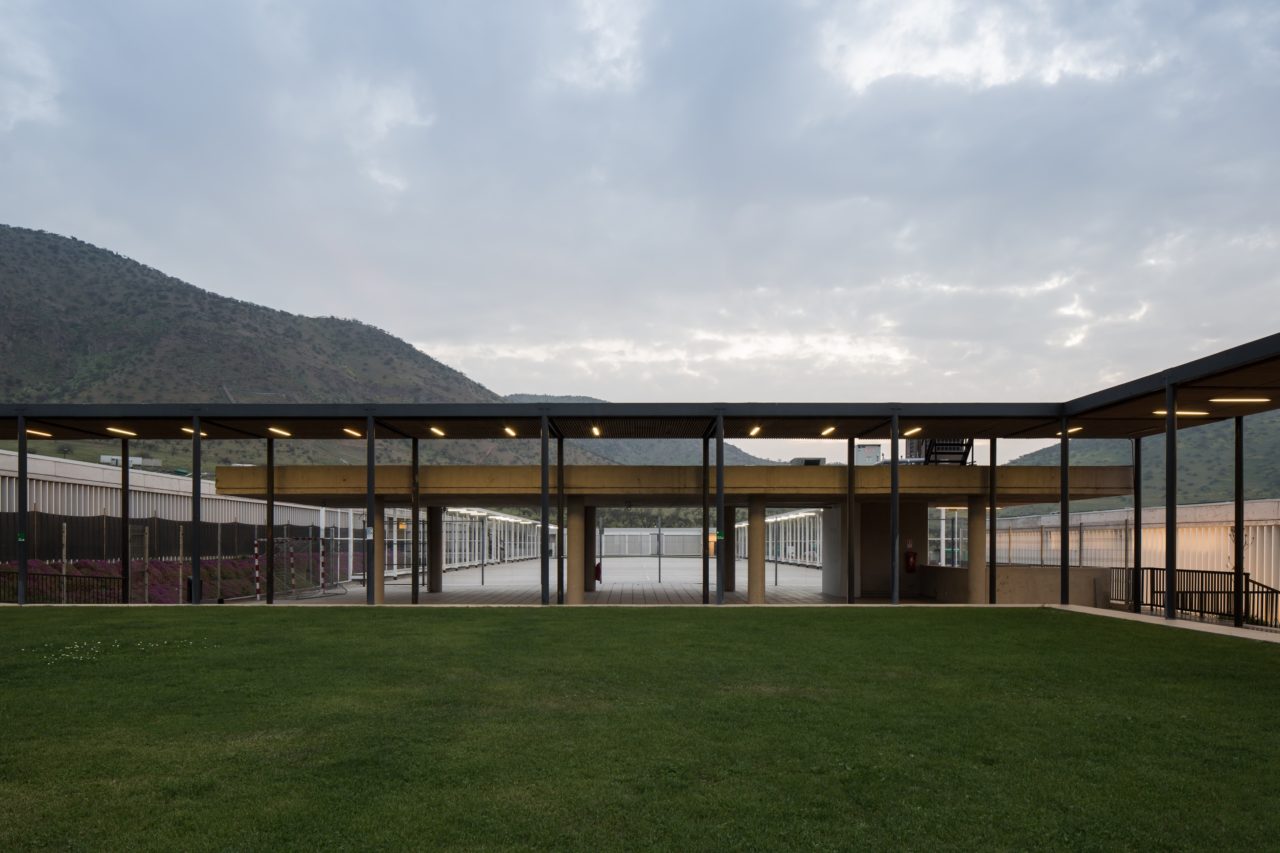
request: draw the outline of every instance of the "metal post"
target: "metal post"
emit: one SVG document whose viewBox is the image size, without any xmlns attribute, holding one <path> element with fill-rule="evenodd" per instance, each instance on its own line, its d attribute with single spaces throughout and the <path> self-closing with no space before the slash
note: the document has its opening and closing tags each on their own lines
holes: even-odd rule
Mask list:
<svg viewBox="0 0 1280 853">
<path fill-rule="evenodd" d="M 421 551 L 420 512 L 421 508 L 420 495 L 420 456 L 419 439 L 415 437 L 411 441 L 411 486 L 412 490 L 411 501 L 411 603 L 419 604 L 420 586 Z"/>
<path fill-rule="evenodd" d="M 549 459 L 549 419 L 544 415 L 541 419 L 540 437 L 541 441 L 541 522 L 540 550 L 541 586 L 541 603 L 546 606 L 550 601 L 550 530 Z"/>
<path fill-rule="evenodd" d="M 18 518 L 17 543 L 18 571 L 18 585 L 17 596 L 18 604 L 23 605 L 27 601 L 28 563 L 29 558 L 27 537 L 29 521 L 28 470 L 28 448 L 25 416 L 19 414 L 17 418 L 18 442 L 17 506 Z"/>
<path fill-rule="evenodd" d="M 718 606 L 724 603 L 725 563 L 724 549 L 726 516 L 724 482 L 724 421 L 723 414 L 718 414 L 716 420 L 716 547 L 716 602 Z"/>
<path fill-rule="evenodd" d="M 265 522 L 266 544 L 266 600 L 268 605 L 274 604 L 275 564 L 275 460 L 274 438 L 268 436 L 266 451 L 266 467 L 267 497 Z"/>
<path fill-rule="evenodd" d="M 710 562 L 709 492 L 707 484 L 709 472 L 709 447 L 710 439 L 704 434 L 702 445 L 702 464 L 700 484 L 700 489 L 702 500 L 702 604 L 709 604 L 709 566 Z"/>
<path fill-rule="evenodd" d="M 657 560 L 658 582 L 662 583 L 662 554 L 663 548 L 661 515 L 659 513 L 657 521 Z"/>
<path fill-rule="evenodd" d="M 1141 613 L 1143 596 L 1142 543 L 1143 510 L 1142 491 L 1142 442 L 1140 436 L 1132 441 L 1133 494 L 1134 512 L 1132 546 L 1133 550 L 1131 583 L 1132 595 L 1132 612 Z"/>
<path fill-rule="evenodd" d="M 1068 420 L 1064 415 L 1060 423 L 1060 574 L 1060 604 L 1065 605 L 1070 604 L 1069 581 L 1069 551 L 1070 547 L 1069 524 L 1069 449 Z"/>
<path fill-rule="evenodd" d="M 1165 530 L 1166 534 L 1165 603 L 1165 618 L 1170 619 L 1176 618 L 1177 581 L 1176 577 L 1177 563 L 1177 386 L 1169 382 L 1166 386 L 1166 487 Z"/>
<path fill-rule="evenodd" d="M 201 578 L 201 525 L 202 491 L 201 428 L 199 416 L 193 416 L 192 421 L 193 434 L 192 439 L 192 500 L 191 519 L 192 523 L 191 544 L 191 604 L 199 605 L 202 599 Z"/>
<path fill-rule="evenodd" d="M 988 564 L 988 604 L 995 604 L 997 600 L 997 561 L 996 557 L 997 539 L 997 509 L 996 505 L 997 497 L 997 438 L 993 436 L 990 440 L 989 455 L 989 471 L 988 494 L 989 529 Z"/>
<path fill-rule="evenodd" d="M 890 429 L 891 437 L 891 457 L 890 524 L 890 547 L 891 603 L 898 604 L 900 597 L 900 520 L 899 516 L 900 506 L 899 457 L 900 430 L 899 414 L 895 411 L 891 417 Z"/>
<path fill-rule="evenodd" d="M 1234 544 L 1233 617 L 1235 627 L 1244 627 L 1244 558 L 1245 554 L 1244 529 L 1244 467 L 1243 463 L 1244 431 L 1243 416 L 1236 416 L 1234 421 Z"/>
<path fill-rule="evenodd" d="M 124 437 L 121 441 L 121 494 L 120 505 L 121 527 L 121 604 L 128 604 L 130 600 L 131 571 L 130 558 L 130 487 L 129 476 L 130 466 L 129 441 Z"/>
<path fill-rule="evenodd" d="M 846 603 L 854 603 L 856 599 L 855 588 L 856 545 L 855 540 L 855 492 L 856 482 L 855 473 L 856 453 L 855 438 L 850 437 L 847 441 L 846 504 L 844 531 L 846 550 L 846 580 L 847 588 Z M 775 553 L 775 587 L 776 585 L 777 562 Z"/>
<path fill-rule="evenodd" d="M 557 435 L 557 583 L 557 604 L 564 604 L 565 544 L 566 505 L 565 486 L 564 451 L 564 440 L 562 435 Z"/>
<path fill-rule="evenodd" d="M 376 500 L 376 440 L 375 436 L 376 428 L 373 416 L 366 417 L 366 510 L 364 572 L 367 605 L 374 605 L 376 601 L 376 586 L 378 581 L 374 576 L 377 571 L 377 557 L 375 553 L 375 544 L 374 527 L 377 519 Z"/>
</svg>

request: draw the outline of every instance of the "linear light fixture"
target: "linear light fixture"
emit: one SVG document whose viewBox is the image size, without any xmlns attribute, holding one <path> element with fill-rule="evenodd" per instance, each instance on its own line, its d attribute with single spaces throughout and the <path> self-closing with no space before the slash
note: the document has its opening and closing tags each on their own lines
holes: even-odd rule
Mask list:
<svg viewBox="0 0 1280 853">
<path fill-rule="evenodd" d="M 291 437 L 291 433 L 281 428 L 273 426 L 269 426 L 268 431 L 276 435 L 284 437 Z"/>
<path fill-rule="evenodd" d="M 517 433 L 512 427 L 508 426 L 504 426 L 504 431 L 508 436 L 512 437 L 516 437 Z"/>
<path fill-rule="evenodd" d="M 1261 397 L 1220 397 L 1218 398 L 1210 398 L 1209 402 L 1229 404 L 1236 404 L 1267 403 L 1271 402 L 1271 398 Z"/>
<path fill-rule="evenodd" d="M 601 429 L 596 425 L 591 425 L 591 431 L 594 437 L 599 437 L 601 434 Z"/>
<path fill-rule="evenodd" d="M 126 429 L 108 426 L 105 430 L 114 434 L 126 437 L 137 437 L 137 433 Z"/>
<path fill-rule="evenodd" d="M 1198 417 L 1208 416 L 1211 414 L 1207 411 L 1199 410 L 1175 410 L 1175 416 Z M 1162 416 L 1166 416 L 1168 412 L 1162 409 L 1153 411 L 1153 415 Z"/>
<path fill-rule="evenodd" d="M 762 427 L 759 425 L 754 425 L 749 432 L 749 437 L 754 437 L 758 435 L 761 431 Z"/>
<path fill-rule="evenodd" d="M 444 437 L 445 435 L 444 431 L 438 427 L 434 426 L 430 426 L 429 429 L 431 433 L 439 437 Z"/>
<path fill-rule="evenodd" d="M 1076 426 L 1074 427 L 1070 427 L 1066 430 L 1068 434 L 1073 434 L 1079 432 L 1084 428 L 1081 426 Z M 1061 437 L 1064 434 L 1060 431 L 1055 434 L 1057 437 Z"/>
<path fill-rule="evenodd" d="M 344 427 L 343 432 L 350 436 L 354 438 L 363 438 L 363 434 L 359 431 L 355 429 L 348 427 Z"/>
<path fill-rule="evenodd" d="M 182 427 L 181 431 L 189 435 L 194 436 L 194 429 L 190 427 Z M 200 435 L 202 437 L 208 437 L 207 433 L 201 430 Z"/>
<path fill-rule="evenodd" d="M 26 435 L 42 438 L 51 438 L 53 437 L 51 433 L 29 428 L 26 429 Z"/>
<path fill-rule="evenodd" d="M 919 433 L 922 431 L 923 427 L 917 426 L 902 432 L 902 437 L 909 437 Z"/>
<path fill-rule="evenodd" d="M 825 437 L 830 435 L 836 430 L 836 426 L 833 425 L 826 428 L 821 431 L 821 436 Z"/>
</svg>

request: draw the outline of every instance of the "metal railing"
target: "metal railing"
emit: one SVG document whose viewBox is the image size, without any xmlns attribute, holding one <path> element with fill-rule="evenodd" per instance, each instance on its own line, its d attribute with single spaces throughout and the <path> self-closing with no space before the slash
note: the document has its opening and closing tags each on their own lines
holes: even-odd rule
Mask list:
<svg viewBox="0 0 1280 853">
<path fill-rule="evenodd" d="M 119 577 L 77 575 L 29 572 L 27 576 L 26 601 L 33 604 L 119 604 L 121 595 Z M 0 602 L 16 603 L 18 598 L 18 571 L 0 571 Z"/>
<path fill-rule="evenodd" d="M 1175 571 L 1174 607 L 1178 614 L 1213 619 L 1231 620 L 1235 616 L 1233 572 L 1184 569 Z M 1243 612 L 1245 624 L 1280 629 L 1280 591 L 1254 580 L 1245 572 L 1244 577 Z M 1141 571 L 1141 608 L 1164 612 L 1168 599 L 1167 573 L 1163 567 L 1144 567 Z M 1112 568 L 1110 575 L 1110 598 L 1113 603 L 1131 607 L 1133 602 L 1132 569 Z"/>
</svg>

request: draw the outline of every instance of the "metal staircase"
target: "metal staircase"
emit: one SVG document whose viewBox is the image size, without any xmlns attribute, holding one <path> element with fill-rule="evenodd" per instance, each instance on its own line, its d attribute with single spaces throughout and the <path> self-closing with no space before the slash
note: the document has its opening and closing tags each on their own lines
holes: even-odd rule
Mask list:
<svg viewBox="0 0 1280 853">
<path fill-rule="evenodd" d="M 924 443 L 923 464 L 935 464 L 964 465 L 969 464 L 973 449 L 973 439 L 927 439 Z"/>
</svg>

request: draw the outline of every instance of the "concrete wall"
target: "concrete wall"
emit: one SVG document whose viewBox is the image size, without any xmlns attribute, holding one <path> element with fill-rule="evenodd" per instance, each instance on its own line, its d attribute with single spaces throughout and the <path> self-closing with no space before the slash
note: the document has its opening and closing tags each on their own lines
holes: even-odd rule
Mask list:
<svg viewBox="0 0 1280 853">
<path fill-rule="evenodd" d="M 889 504 L 880 502 L 859 503 L 859 555 L 862 595 L 870 597 L 888 597 L 890 593 L 890 533 Z M 906 551 L 909 540 L 921 557 L 921 564 L 927 549 L 927 534 L 928 530 L 927 503 L 903 500 L 900 504 L 900 551 Z M 902 597 L 916 597 L 924 594 L 925 586 L 921 570 L 911 574 L 902 566 L 900 592 Z"/>
<path fill-rule="evenodd" d="M 1060 590 L 1060 575 L 1057 567 L 1032 566 L 997 566 L 997 604 L 1055 604 L 1059 602 Z M 962 568 L 927 566 L 923 572 L 925 596 L 947 603 L 967 603 L 969 599 L 969 570 Z M 1109 593 L 1110 570 L 1105 568 L 1074 568 L 1070 570 L 1069 584 L 1070 602 L 1074 604 L 1104 608 L 1109 607 Z"/>
</svg>

